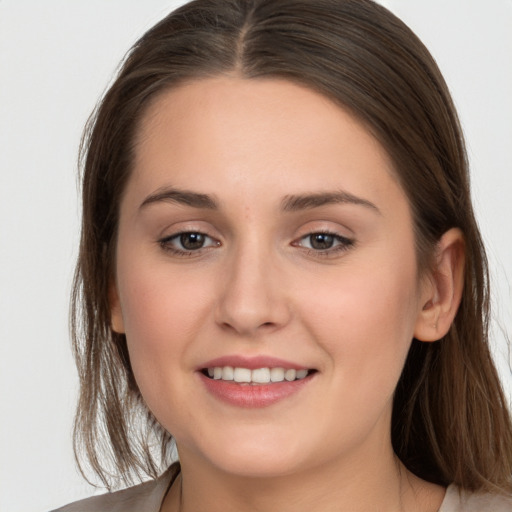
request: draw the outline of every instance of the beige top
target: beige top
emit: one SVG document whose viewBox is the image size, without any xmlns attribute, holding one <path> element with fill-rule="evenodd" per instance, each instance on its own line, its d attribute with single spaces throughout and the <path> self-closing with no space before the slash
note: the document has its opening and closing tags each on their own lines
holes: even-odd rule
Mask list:
<svg viewBox="0 0 512 512">
<path fill-rule="evenodd" d="M 173 465 L 160 477 L 156 480 L 148 482 L 123 490 L 89 498 L 75 502 L 53 511 L 54 512 L 159 512 L 164 498 L 168 490 L 179 473 L 179 465 Z M 449 485 L 439 512 L 512 512 L 512 498 L 487 494 L 474 494 L 459 490 L 455 485 Z"/>
</svg>

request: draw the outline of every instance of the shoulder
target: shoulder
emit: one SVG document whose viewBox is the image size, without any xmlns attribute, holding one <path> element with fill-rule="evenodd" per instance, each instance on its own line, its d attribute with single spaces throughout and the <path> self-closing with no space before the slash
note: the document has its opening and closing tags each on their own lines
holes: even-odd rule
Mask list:
<svg viewBox="0 0 512 512">
<path fill-rule="evenodd" d="M 445 498 L 439 512 L 512 512 L 512 496 L 505 496 L 496 494 L 484 493 L 473 493 L 459 489 L 456 485 L 452 485 L 448 487 Z"/>
<path fill-rule="evenodd" d="M 158 479 L 149 481 L 126 489 L 89 498 L 74 502 L 53 511 L 54 512 L 159 512 L 163 499 L 166 495 L 167 491 L 179 472 L 179 466 L 173 465 Z"/>
</svg>

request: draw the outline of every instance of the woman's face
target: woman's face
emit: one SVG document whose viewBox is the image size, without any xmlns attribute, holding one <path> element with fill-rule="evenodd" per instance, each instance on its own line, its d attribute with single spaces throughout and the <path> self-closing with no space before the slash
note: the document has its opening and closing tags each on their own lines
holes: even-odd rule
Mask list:
<svg viewBox="0 0 512 512">
<path fill-rule="evenodd" d="M 227 472 L 255 476 L 288 474 L 305 467 L 373 457 L 389 446 L 392 397 L 426 298 L 417 270 L 411 211 L 385 151 L 356 119 L 317 92 L 279 80 L 247 80 L 226 77 L 193 82 L 167 92 L 154 101 L 143 118 L 137 140 L 134 168 L 121 203 L 115 286 L 112 290 L 112 328 L 126 334 L 132 367 L 143 398 L 157 419 L 176 438 L 181 459 L 211 464 Z"/>
</svg>

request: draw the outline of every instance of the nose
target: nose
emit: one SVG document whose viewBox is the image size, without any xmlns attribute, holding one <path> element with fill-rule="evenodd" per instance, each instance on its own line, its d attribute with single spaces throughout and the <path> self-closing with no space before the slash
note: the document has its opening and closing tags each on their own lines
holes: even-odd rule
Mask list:
<svg viewBox="0 0 512 512">
<path fill-rule="evenodd" d="M 277 268 L 276 257 L 270 250 L 257 247 L 257 242 L 250 246 L 236 251 L 228 260 L 222 278 L 223 282 L 218 302 L 216 314 L 216 321 L 223 329 L 231 331 L 245 337 L 253 337 L 278 330 L 285 326 L 290 320 L 290 304 L 287 298 L 281 270 Z"/>
</svg>

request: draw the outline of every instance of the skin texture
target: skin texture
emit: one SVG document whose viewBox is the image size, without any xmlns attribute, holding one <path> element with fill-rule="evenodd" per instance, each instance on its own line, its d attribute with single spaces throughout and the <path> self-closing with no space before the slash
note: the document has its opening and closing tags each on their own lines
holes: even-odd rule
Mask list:
<svg viewBox="0 0 512 512">
<path fill-rule="evenodd" d="M 144 400 L 155 416 L 177 441 L 183 476 L 168 495 L 163 510 L 218 510 L 380 510 L 437 511 L 444 491 L 409 474 L 394 457 L 390 439 L 392 396 L 413 336 L 429 342 L 441 338 L 450 325 L 460 299 L 462 271 L 462 237 L 455 229 L 445 234 L 438 247 L 436 270 L 424 278 L 418 276 L 411 211 L 385 151 L 355 118 L 319 94 L 285 81 L 223 77 L 193 82 L 164 93 L 153 102 L 143 118 L 138 135 L 134 168 L 121 203 L 116 269 L 111 295 L 113 330 L 126 333 L 133 370 Z M 197 370 L 208 360 L 227 355 L 278 357 L 317 371 L 300 391 L 268 407 L 249 409 L 226 404 L 207 391 Z M 344 192 L 366 203 L 340 202 L 284 212 L 282 205 L 288 196 Z M 158 195 L 171 189 L 209 195 L 218 207 L 201 208 L 163 199 Z M 205 233 L 205 247 L 179 254 L 172 251 L 183 249 L 173 236 L 182 232 Z M 315 249 L 309 234 L 327 232 L 339 237 L 328 251 Z"/>
</svg>

